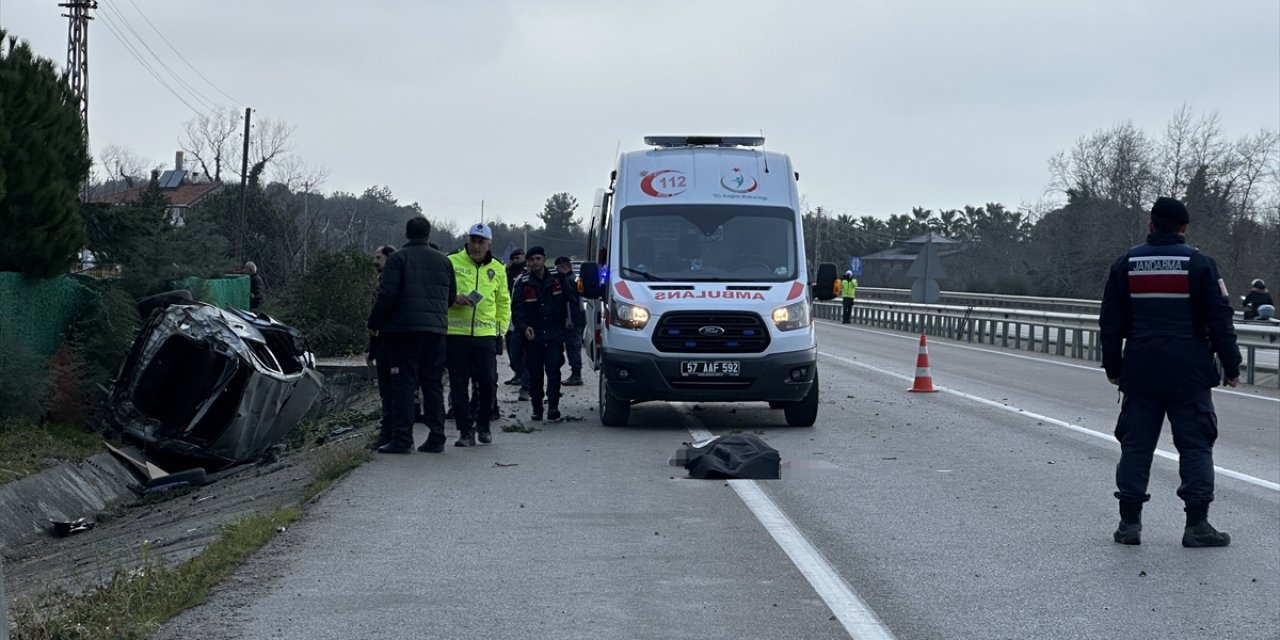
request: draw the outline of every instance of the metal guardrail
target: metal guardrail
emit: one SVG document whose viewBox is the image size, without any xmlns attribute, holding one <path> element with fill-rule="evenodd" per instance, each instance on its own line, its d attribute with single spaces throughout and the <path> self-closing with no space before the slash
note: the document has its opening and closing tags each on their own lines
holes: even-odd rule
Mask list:
<svg viewBox="0 0 1280 640">
<path fill-rule="evenodd" d="M 1052 298 L 999 294 L 941 291 L 939 303 L 944 305 L 1030 309 L 1035 310 L 1098 315 L 1101 303 L 1097 300 L 1066 298 Z M 859 302 L 866 300 L 911 303 L 911 289 L 902 289 L 867 287 L 858 287 L 857 292 Z"/>
<path fill-rule="evenodd" d="M 1101 362 L 1098 314 L 1069 313 L 1020 309 L 868 300 L 860 298 L 852 310 L 851 321 L 862 325 L 947 338 Z M 1280 326 L 1237 322 L 1235 326 L 1238 344 L 1243 353 L 1242 378 L 1246 384 L 1256 384 L 1261 371 L 1275 373 L 1280 366 Z M 815 317 L 840 322 L 842 314 L 841 303 L 822 302 L 815 305 Z M 1276 375 L 1276 384 L 1280 389 L 1280 375 Z M 1260 362 L 1259 351 L 1263 353 L 1265 362 Z"/>
</svg>

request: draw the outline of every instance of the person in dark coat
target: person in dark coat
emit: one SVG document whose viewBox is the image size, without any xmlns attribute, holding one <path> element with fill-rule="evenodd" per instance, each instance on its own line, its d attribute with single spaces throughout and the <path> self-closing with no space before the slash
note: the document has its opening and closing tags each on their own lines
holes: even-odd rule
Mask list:
<svg viewBox="0 0 1280 640">
<path fill-rule="evenodd" d="M 570 376 L 562 382 L 563 386 L 580 386 L 584 384 L 581 375 L 583 363 L 582 354 L 582 332 L 585 327 L 585 313 L 572 313 L 570 318 L 572 325 L 566 333 L 564 347 L 567 361 L 570 366 Z M 559 256 L 555 260 L 556 273 L 562 278 L 567 286 L 577 292 L 577 279 L 572 270 L 572 260 L 566 256 Z"/>
<path fill-rule="evenodd" d="M 1243 320 L 1251 320 L 1257 318 L 1259 314 L 1258 309 L 1265 305 L 1274 305 L 1272 298 L 1267 290 L 1265 282 L 1260 279 L 1254 279 L 1251 284 L 1251 291 L 1243 298 L 1242 305 L 1244 309 Z"/>
<path fill-rule="evenodd" d="M 1182 481 L 1177 493 L 1185 503 L 1186 521 L 1182 542 L 1185 547 L 1217 547 L 1229 545 L 1230 535 L 1216 530 L 1207 520 L 1208 507 L 1214 498 L 1213 446 L 1219 431 L 1210 390 L 1220 383 L 1237 386 L 1241 357 L 1237 347 L 1232 309 L 1215 261 L 1184 242 L 1190 215 L 1184 205 L 1175 199 L 1162 197 L 1152 205 L 1147 243 L 1133 247 L 1112 265 L 1104 293 L 1099 321 L 1104 369 L 1108 378 L 1124 395 L 1115 435 L 1122 448 L 1115 476 L 1121 521 L 1113 537 L 1118 544 L 1140 545 L 1142 507 L 1151 498 L 1147 491 L 1152 461 L 1165 416 L 1169 418 Z M 1222 368 L 1221 376 L 1214 362 L 1215 354 Z"/>
<path fill-rule="evenodd" d="M 509 362 L 513 375 L 505 384 L 519 387 L 520 400 L 528 400 L 528 376 L 523 355 L 523 345 L 520 337 L 512 328 L 506 332 L 505 341 Z M 516 279 L 526 271 L 525 256 L 523 248 L 517 248 L 510 252 L 507 264 L 507 286 L 510 293 Z"/>
<path fill-rule="evenodd" d="M 383 357 L 381 353 L 381 343 L 376 332 L 370 329 L 366 352 L 366 365 L 375 368 L 381 405 L 381 426 L 378 440 L 372 448 L 376 449 L 389 443 L 390 428 L 392 413 L 392 395 L 389 357 Z M 383 245 L 373 252 L 373 262 L 380 282 L 388 257 L 397 250 L 392 245 Z M 373 303 L 376 304 L 378 292 L 376 285 L 373 291 Z"/>
<path fill-rule="evenodd" d="M 261 276 L 255 263 L 251 261 L 247 261 L 243 269 L 245 273 L 249 275 L 250 293 L 250 311 L 255 312 L 259 312 L 264 303 L 264 288 Z"/>
<path fill-rule="evenodd" d="M 406 223 L 406 244 L 390 256 L 383 271 L 376 301 L 369 317 L 368 328 L 377 332 L 382 345 L 382 354 L 389 359 L 392 394 L 392 412 L 387 443 L 376 450 L 383 453 L 408 453 L 413 449 L 414 393 L 421 387 L 423 395 L 423 411 L 429 434 L 419 451 L 441 453 L 445 441 L 443 383 L 445 364 L 445 338 L 448 328 L 448 309 L 457 295 L 453 267 L 444 255 L 428 246 L 430 223 L 426 218 L 417 215 Z"/>
<path fill-rule="evenodd" d="M 526 254 L 527 272 L 514 282 L 512 301 L 512 324 L 523 340 L 526 365 L 528 370 L 533 421 L 543 420 L 544 374 L 546 383 L 545 391 L 547 418 L 553 421 L 560 419 L 559 404 L 565 335 L 571 330 L 574 319 L 573 308 L 580 309 L 579 298 L 575 287 L 553 269 L 547 269 L 545 251 L 540 247 L 531 247 Z"/>
</svg>

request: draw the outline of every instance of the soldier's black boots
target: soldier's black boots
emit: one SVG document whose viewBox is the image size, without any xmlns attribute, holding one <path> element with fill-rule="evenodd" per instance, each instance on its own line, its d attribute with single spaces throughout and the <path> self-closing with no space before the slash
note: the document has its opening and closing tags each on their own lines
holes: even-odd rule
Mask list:
<svg viewBox="0 0 1280 640">
<path fill-rule="evenodd" d="M 1226 533 L 1217 531 L 1214 527 L 1207 522 L 1208 504 L 1189 504 L 1185 506 L 1186 516 L 1186 525 L 1182 541 L 1182 546 L 1191 548 L 1208 547 L 1224 547 L 1230 544 L 1230 536 Z"/>
<path fill-rule="evenodd" d="M 1113 534 L 1114 541 L 1121 544 L 1130 545 L 1141 545 L 1141 519 L 1142 503 L 1121 500 L 1119 506 L 1121 521 L 1118 528 Z"/>
</svg>

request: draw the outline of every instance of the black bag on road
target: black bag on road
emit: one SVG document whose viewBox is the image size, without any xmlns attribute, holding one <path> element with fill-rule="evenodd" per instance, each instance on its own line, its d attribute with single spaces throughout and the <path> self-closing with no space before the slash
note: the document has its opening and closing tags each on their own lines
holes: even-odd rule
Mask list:
<svg viewBox="0 0 1280 640">
<path fill-rule="evenodd" d="M 691 445 L 683 452 L 686 460 L 684 466 L 689 472 L 689 477 L 695 479 L 780 479 L 780 454 L 757 436 L 743 434 L 723 435 L 708 441 Z"/>
</svg>

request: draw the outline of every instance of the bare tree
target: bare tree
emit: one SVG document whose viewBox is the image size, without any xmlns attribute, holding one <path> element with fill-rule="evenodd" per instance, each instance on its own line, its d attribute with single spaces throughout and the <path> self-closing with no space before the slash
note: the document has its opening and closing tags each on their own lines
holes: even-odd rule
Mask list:
<svg viewBox="0 0 1280 640">
<path fill-rule="evenodd" d="M 229 110 L 200 115 L 185 123 L 185 133 L 179 144 L 182 149 L 199 163 L 205 175 L 215 180 L 221 180 L 223 169 L 232 165 L 236 152 L 240 146 L 236 144 L 241 125 L 242 116 L 237 110 Z"/>
<path fill-rule="evenodd" d="M 263 118 L 254 121 L 251 129 L 248 167 L 249 171 L 247 178 L 250 182 L 259 180 L 268 165 L 290 153 L 293 135 L 297 127 L 282 121 Z M 232 151 L 233 163 L 229 171 L 239 177 L 246 177 L 241 175 L 242 147 L 236 146 Z"/>
<path fill-rule="evenodd" d="M 140 156 L 131 149 L 121 145 L 109 144 L 101 151 L 99 161 L 107 176 L 107 182 L 122 182 L 126 188 L 132 188 L 136 183 L 145 181 L 149 170 L 153 165 L 151 161 Z"/>
</svg>

